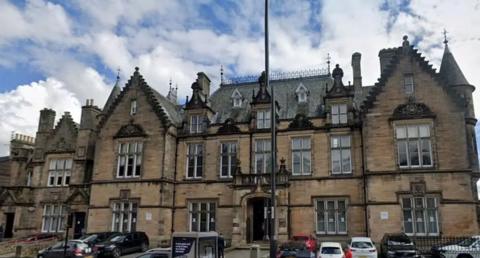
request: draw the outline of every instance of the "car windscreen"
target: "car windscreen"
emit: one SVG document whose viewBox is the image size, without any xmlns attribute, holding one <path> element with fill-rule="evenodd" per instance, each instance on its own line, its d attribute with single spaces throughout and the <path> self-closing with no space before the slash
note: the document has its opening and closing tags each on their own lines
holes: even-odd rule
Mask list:
<svg viewBox="0 0 480 258">
<path fill-rule="evenodd" d="M 351 247 L 354 248 L 364 249 L 371 248 L 373 247 L 371 243 L 369 242 L 360 241 L 356 241 L 351 243 Z"/>
<path fill-rule="evenodd" d="M 125 237 L 124 235 L 117 235 L 115 236 L 114 236 L 110 238 L 109 237 L 109 241 L 114 242 L 124 241 L 122 240 L 126 238 Z"/>
<path fill-rule="evenodd" d="M 298 241 L 304 241 L 308 240 L 308 237 L 306 236 L 293 236 L 293 240 Z"/>
<path fill-rule="evenodd" d="M 98 238 L 98 235 L 97 234 L 94 234 L 90 235 L 85 235 L 79 238 L 79 240 L 81 240 L 87 242 L 92 242 Z"/>
<path fill-rule="evenodd" d="M 341 254 L 341 252 L 340 248 L 336 247 L 322 247 L 321 249 L 321 253 L 324 254 Z"/>
<path fill-rule="evenodd" d="M 392 235 L 388 237 L 388 241 L 387 241 L 389 245 L 413 245 L 413 242 L 405 235 Z"/>
<path fill-rule="evenodd" d="M 468 238 L 458 243 L 459 246 L 468 247 L 470 246 L 478 240 L 474 238 Z"/>
</svg>

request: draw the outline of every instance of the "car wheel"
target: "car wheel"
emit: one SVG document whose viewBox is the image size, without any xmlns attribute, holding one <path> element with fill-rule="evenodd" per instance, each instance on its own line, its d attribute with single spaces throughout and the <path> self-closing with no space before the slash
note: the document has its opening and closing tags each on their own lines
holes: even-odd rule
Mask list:
<svg viewBox="0 0 480 258">
<path fill-rule="evenodd" d="M 37 258 L 43 258 L 43 255 L 38 255 Z"/>
<path fill-rule="evenodd" d="M 141 246 L 141 250 L 142 252 L 146 252 L 148 248 L 146 244 L 147 243 L 142 243 Z"/>
<path fill-rule="evenodd" d="M 456 258 L 472 258 L 472 256 L 467 254 L 461 254 Z"/>
<path fill-rule="evenodd" d="M 116 248 L 112 250 L 112 256 L 115 258 L 119 258 L 121 255 L 121 250 L 118 248 Z"/>
</svg>

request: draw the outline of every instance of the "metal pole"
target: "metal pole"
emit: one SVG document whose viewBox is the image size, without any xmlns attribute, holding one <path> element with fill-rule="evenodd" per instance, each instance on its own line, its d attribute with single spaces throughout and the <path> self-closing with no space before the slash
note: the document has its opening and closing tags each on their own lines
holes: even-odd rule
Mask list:
<svg viewBox="0 0 480 258">
<path fill-rule="evenodd" d="M 276 183 L 275 175 L 276 171 L 276 115 L 275 98 L 273 84 L 270 89 L 271 93 L 271 159 L 271 200 L 270 202 L 271 206 L 270 215 L 271 213 L 269 237 L 270 243 L 270 258 L 276 258 L 276 248 L 275 220 L 276 203 L 275 201 Z M 268 8 L 269 10 L 268 0 L 265 0 L 265 85 L 268 90 L 269 86 L 269 41 L 268 18 Z"/>
</svg>

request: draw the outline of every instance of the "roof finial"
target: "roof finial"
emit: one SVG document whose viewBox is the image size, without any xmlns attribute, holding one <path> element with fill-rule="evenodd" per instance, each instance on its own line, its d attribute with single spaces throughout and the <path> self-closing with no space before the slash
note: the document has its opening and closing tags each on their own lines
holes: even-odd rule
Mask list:
<svg viewBox="0 0 480 258">
<path fill-rule="evenodd" d="M 446 46 L 448 43 L 447 36 L 447 32 L 445 28 L 443 31 L 444 37 L 444 41 L 443 42 Z"/>
<path fill-rule="evenodd" d="M 169 90 L 173 89 L 172 88 L 172 79 L 170 76 L 169 83 Z"/>
<path fill-rule="evenodd" d="M 327 60 L 328 74 L 330 77 L 330 62 L 331 58 L 329 53 L 327 53 L 327 59 L 326 57 Z"/>
<path fill-rule="evenodd" d="M 116 76 L 117 82 L 118 82 L 120 78 L 120 68 L 117 68 L 117 78 Z"/>
<path fill-rule="evenodd" d="M 224 83 L 224 74 L 223 65 L 221 65 L 220 74 L 221 72 L 221 83 L 219 84 L 223 85 Z"/>
</svg>

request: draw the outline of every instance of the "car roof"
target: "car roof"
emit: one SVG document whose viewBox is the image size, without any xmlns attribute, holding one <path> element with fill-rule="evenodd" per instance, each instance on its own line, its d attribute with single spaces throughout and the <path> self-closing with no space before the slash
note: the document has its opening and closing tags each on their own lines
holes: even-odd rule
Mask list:
<svg viewBox="0 0 480 258">
<path fill-rule="evenodd" d="M 341 244 L 336 242 L 322 242 L 321 245 L 321 247 L 337 247 L 341 249 Z"/>
<path fill-rule="evenodd" d="M 371 238 L 367 237 L 352 237 L 351 240 L 351 242 L 372 242 Z"/>
</svg>

